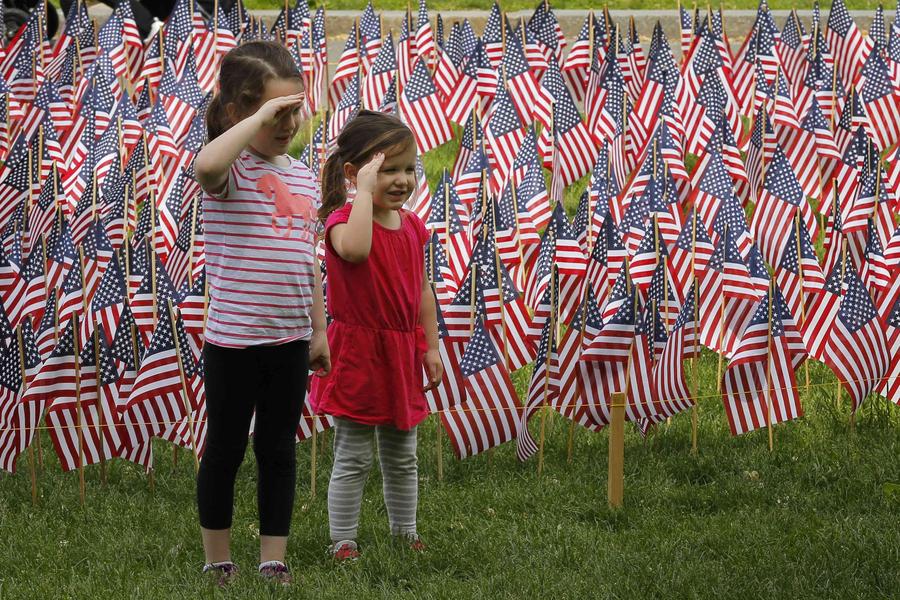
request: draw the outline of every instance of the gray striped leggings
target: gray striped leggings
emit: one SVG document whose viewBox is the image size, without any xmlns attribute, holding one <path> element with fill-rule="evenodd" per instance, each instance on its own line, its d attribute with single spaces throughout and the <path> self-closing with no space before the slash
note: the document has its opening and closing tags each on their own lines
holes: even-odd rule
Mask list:
<svg viewBox="0 0 900 600">
<path fill-rule="evenodd" d="M 416 533 L 417 488 L 418 484 L 416 445 L 416 428 L 406 431 L 389 426 L 372 426 L 360 424 L 346 419 L 334 418 L 334 462 L 328 493 L 328 503 L 330 534 L 333 542 L 356 539 L 363 491 L 373 460 L 373 441 L 377 440 L 379 459 L 382 473 L 384 498 L 392 535 Z"/>
</svg>

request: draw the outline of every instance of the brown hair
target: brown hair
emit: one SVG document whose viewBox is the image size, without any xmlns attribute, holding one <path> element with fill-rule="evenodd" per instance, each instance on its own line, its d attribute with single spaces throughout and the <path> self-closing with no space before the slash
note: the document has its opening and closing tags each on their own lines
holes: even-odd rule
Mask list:
<svg viewBox="0 0 900 600">
<path fill-rule="evenodd" d="M 213 140 L 234 125 L 229 116 L 226 107 L 232 103 L 240 113 L 246 113 L 261 101 L 267 81 L 275 79 L 296 79 L 303 83 L 303 78 L 290 53 L 280 44 L 268 41 L 250 41 L 231 50 L 223 57 L 218 80 L 218 90 L 206 110 L 206 120 L 208 140 Z"/>
<path fill-rule="evenodd" d="M 382 113 L 362 109 L 353 120 L 346 124 L 337 139 L 337 147 L 327 160 L 323 169 L 321 185 L 322 191 L 322 202 L 318 214 L 323 223 L 332 212 L 342 207 L 346 202 L 344 166 L 347 162 L 359 168 L 371 159 L 375 153 L 395 147 L 402 151 L 415 141 L 411 130 L 398 118 Z"/>
</svg>

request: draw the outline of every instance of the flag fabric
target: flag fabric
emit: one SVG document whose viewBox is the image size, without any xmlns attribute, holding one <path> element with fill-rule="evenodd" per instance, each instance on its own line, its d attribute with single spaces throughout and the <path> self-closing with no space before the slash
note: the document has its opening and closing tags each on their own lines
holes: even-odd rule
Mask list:
<svg viewBox="0 0 900 600">
<path fill-rule="evenodd" d="M 424 153 L 449 141 L 453 135 L 446 115 L 440 103 L 436 89 L 424 61 L 418 59 L 413 68 L 412 74 L 398 99 L 398 105 L 401 113 L 415 135 L 418 149 L 420 153 Z"/>
<path fill-rule="evenodd" d="M 885 324 L 877 312 L 870 295 L 852 268 L 845 271 L 842 288 L 846 288 L 841 298 L 835 320 L 831 323 L 823 360 L 835 374 L 849 395 L 854 413 L 865 399 L 881 382 L 888 370 L 890 359 L 888 352 Z"/>
<path fill-rule="evenodd" d="M 784 303 L 779 290 L 776 286 L 758 304 L 753 316 L 748 323 L 725 372 L 722 383 L 723 401 L 733 435 L 739 435 L 759 428 L 797 418 L 803 415 L 794 372 L 806 356 L 802 340 L 791 316 Z"/>
<path fill-rule="evenodd" d="M 502 362 L 502 357 L 488 335 L 483 323 L 479 320 L 475 324 L 473 332 L 460 362 L 460 372 L 464 378 L 467 401 L 440 414 L 442 423 L 450 438 L 458 459 L 474 455 L 509 441 L 517 436 L 519 423 L 519 407 L 514 387 Z"/>
</svg>

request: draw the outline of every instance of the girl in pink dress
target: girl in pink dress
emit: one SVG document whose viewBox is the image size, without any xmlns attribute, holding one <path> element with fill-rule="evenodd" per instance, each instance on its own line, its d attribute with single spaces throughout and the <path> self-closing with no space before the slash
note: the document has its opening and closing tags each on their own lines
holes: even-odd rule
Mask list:
<svg viewBox="0 0 900 600">
<path fill-rule="evenodd" d="M 321 217 L 325 224 L 327 307 L 332 320 L 327 329 L 333 371 L 314 382 L 312 405 L 319 413 L 332 415 L 335 421 L 334 464 L 328 492 L 328 502 L 332 553 L 340 561 L 359 557 L 356 539 L 363 488 L 373 461 L 373 442 L 376 438 L 383 477 L 385 502 L 392 534 L 406 540 L 415 551 L 425 549 L 416 531 L 417 482 L 416 427 L 428 414 L 424 393 L 435 386 L 442 378 L 434 296 L 424 276 L 424 249 L 428 236 L 423 222 L 403 206 L 416 186 L 416 145 L 411 131 L 399 119 L 380 113 L 363 111 L 343 129 L 323 171 Z M 357 188 L 352 203 L 347 203 L 346 182 Z M 423 366 L 430 384 L 421 386 Z"/>
</svg>

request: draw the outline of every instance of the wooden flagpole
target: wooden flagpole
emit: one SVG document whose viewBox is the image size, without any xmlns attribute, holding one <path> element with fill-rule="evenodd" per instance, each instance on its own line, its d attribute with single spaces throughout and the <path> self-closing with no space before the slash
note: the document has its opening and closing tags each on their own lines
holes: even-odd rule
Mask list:
<svg viewBox="0 0 900 600">
<path fill-rule="evenodd" d="M 34 448 L 34 445 L 28 445 L 28 463 L 31 485 L 32 505 L 36 506 L 38 502 L 38 490 Z M 23 393 L 26 388 L 26 376 L 24 353 L 24 344 L 21 326 L 16 331 L 19 348 L 19 363 L 22 382 L 19 392 Z M 40 440 L 40 430 L 35 430 L 35 437 Z"/>
<path fill-rule="evenodd" d="M 551 299 L 550 332 L 544 366 L 545 367 L 544 380 L 541 408 L 540 434 L 539 443 L 538 468 L 538 476 L 542 474 L 544 459 L 545 433 L 546 425 L 547 402 L 550 374 L 550 358 L 552 354 L 552 347 L 555 342 L 556 314 L 556 305 L 557 301 L 556 292 L 557 266 L 554 262 L 551 266 L 551 280 L 550 285 Z"/>
<path fill-rule="evenodd" d="M 623 392 L 612 394 L 608 448 L 608 505 L 612 508 L 619 508 L 623 505 L 624 491 L 624 437 L 625 407 L 630 385 L 630 379 L 629 375 L 633 353 L 630 349 L 625 371 L 625 388 Z M 638 300 L 637 293 L 635 290 L 634 305 L 637 309 Z"/>
<path fill-rule="evenodd" d="M 721 382 L 725 350 L 724 347 L 725 325 L 725 307 L 726 299 L 724 291 L 724 280 L 722 283 L 722 293 L 720 305 L 720 321 L 719 344 L 719 348 L 717 368 L 717 391 L 721 392 L 722 387 Z M 720 244 L 725 244 L 727 239 L 728 231 L 728 224 L 725 223 L 723 235 Z"/>
<path fill-rule="evenodd" d="M 766 366 L 766 422 L 768 434 L 768 441 L 769 451 L 772 452 L 774 448 L 773 431 L 772 425 L 773 415 L 772 388 L 772 376 L 771 372 L 772 352 L 772 343 L 773 339 L 772 330 L 772 306 L 773 298 L 771 280 L 768 289 L 768 316 L 767 339 Z"/>
<path fill-rule="evenodd" d="M 191 405 L 190 398 L 183 365 L 183 358 L 179 338 L 177 334 L 177 324 L 175 311 L 171 299 L 167 299 L 167 308 L 172 326 L 173 339 L 176 353 L 182 390 L 182 395 L 188 422 L 190 440 L 195 463 L 195 469 L 199 471 L 199 454 L 196 441 L 196 435 L 194 427 L 193 414 L 193 409 Z"/>
<path fill-rule="evenodd" d="M 95 320 L 93 326 L 93 334 L 94 350 L 96 369 L 96 379 L 97 407 L 98 421 L 95 429 L 99 440 L 101 486 L 105 488 L 107 483 L 106 452 L 107 443 L 106 445 L 104 414 L 101 393 L 102 382 L 101 381 L 102 367 L 100 351 L 99 327 Z"/>
<path fill-rule="evenodd" d="M 693 341 L 693 353 L 691 359 L 691 370 L 694 393 L 699 396 L 699 382 L 697 376 L 698 348 L 698 337 L 697 325 L 699 318 L 698 312 L 699 292 L 699 284 L 696 269 L 696 250 L 698 215 L 697 207 L 693 206 L 691 269 L 694 290 Z M 691 454 L 698 455 L 698 428 L 699 414 L 698 403 L 695 401 L 691 409 Z"/>
<path fill-rule="evenodd" d="M 802 260 L 802 251 L 800 241 L 800 215 L 799 210 L 795 214 L 795 227 L 796 247 L 798 266 L 798 271 L 800 279 L 799 294 L 800 292 L 801 323 L 801 327 L 805 324 L 806 318 L 805 293 L 804 290 L 804 272 Z M 808 361 L 804 361 L 805 383 L 806 390 L 808 391 L 810 386 L 810 379 L 809 374 Z"/>
<path fill-rule="evenodd" d="M 81 507 L 85 507 L 85 488 L 84 465 L 85 460 L 83 438 L 83 410 L 81 402 L 81 382 L 79 358 L 80 354 L 79 339 L 79 323 L 77 311 L 73 316 L 73 342 L 75 381 L 76 420 L 78 451 L 79 493 Z"/>
</svg>

